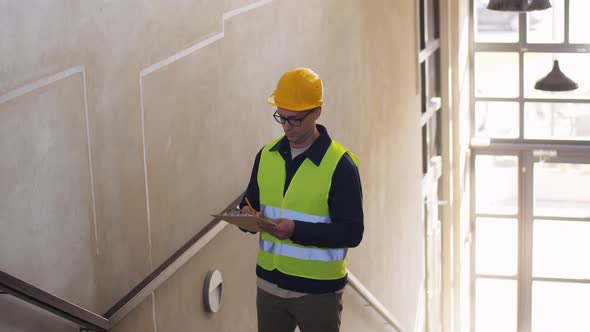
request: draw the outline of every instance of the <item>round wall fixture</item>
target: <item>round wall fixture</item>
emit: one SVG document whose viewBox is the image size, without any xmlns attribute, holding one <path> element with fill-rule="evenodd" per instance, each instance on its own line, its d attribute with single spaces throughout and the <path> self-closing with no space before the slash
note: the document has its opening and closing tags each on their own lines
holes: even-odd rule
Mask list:
<svg viewBox="0 0 590 332">
<path fill-rule="evenodd" d="M 217 269 L 213 271 L 209 271 L 206 276 L 203 291 L 205 309 L 212 312 L 218 312 L 221 306 L 223 293 L 223 282 L 221 274 Z"/>
</svg>

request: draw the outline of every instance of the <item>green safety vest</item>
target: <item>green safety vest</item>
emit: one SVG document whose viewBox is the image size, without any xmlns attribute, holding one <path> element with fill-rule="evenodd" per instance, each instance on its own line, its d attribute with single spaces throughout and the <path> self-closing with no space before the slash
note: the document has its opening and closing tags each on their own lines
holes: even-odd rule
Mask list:
<svg viewBox="0 0 590 332">
<path fill-rule="evenodd" d="M 286 174 L 285 162 L 279 151 L 269 151 L 280 141 L 280 137 L 267 144 L 262 150 L 257 177 L 260 193 L 261 212 L 268 218 L 283 218 L 312 223 L 332 223 L 329 212 L 328 200 L 333 174 L 337 165 L 344 154 L 348 153 L 358 167 L 358 159 L 342 145 L 333 140 L 318 167 L 312 161 L 306 158 L 301 165 L 292 179 L 287 190 L 283 196 Z M 267 233 L 260 233 L 259 248 L 257 260 L 257 264 L 262 268 L 269 271 L 276 269 L 284 274 L 318 280 L 334 280 L 342 278 L 346 275 L 346 248 L 323 248 L 312 246 L 305 246 L 294 243 L 290 239 L 280 240 Z"/>
</svg>

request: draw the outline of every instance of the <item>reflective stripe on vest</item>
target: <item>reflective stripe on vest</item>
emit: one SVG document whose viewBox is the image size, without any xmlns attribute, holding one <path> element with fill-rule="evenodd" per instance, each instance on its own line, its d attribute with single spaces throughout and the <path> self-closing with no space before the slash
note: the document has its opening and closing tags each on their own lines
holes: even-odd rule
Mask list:
<svg viewBox="0 0 590 332">
<path fill-rule="evenodd" d="M 269 241 L 260 238 L 259 241 L 260 249 L 270 254 L 274 254 L 288 257 L 306 260 L 327 261 L 335 261 L 344 260 L 346 255 L 346 249 L 328 249 L 290 245 L 285 243 Z"/>
<path fill-rule="evenodd" d="M 279 142 L 279 137 L 266 145 L 261 154 L 257 180 L 259 185 L 261 209 L 265 217 L 274 218 L 283 218 L 312 223 L 332 223 L 329 214 L 328 198 L 334 171 L 343 154 L 348 153 L 356 164 L 358 160 L 344 147 L 333 140 L 318 167 L 306 157 L 293 177 L 287 190 L 283 195 L 286 177 L 285 162 L 279 151 L 269 151 Z M 279 240 L 267 233 L 261 233 L 260 237 L 257 264 L 262 268 L 269 271 L 276 269 L 285 274 L 301 277 L 320 280 L 333 280 L 343 278 L 346 274 L 346 248 L 322 248 L 298 245 L 289 240 Z"/>
<path fill-rule="evenodd" d="M 265 217 L 272 218 L 272 219 L 281 218 L 305 221 L 313 223 L 331 223 L 331 219 L 330 216 L 317 216 L 303 213 L 291 210 L 283 209 L 262 205 L 261 207 L 261 211 Z"/>
</svg>

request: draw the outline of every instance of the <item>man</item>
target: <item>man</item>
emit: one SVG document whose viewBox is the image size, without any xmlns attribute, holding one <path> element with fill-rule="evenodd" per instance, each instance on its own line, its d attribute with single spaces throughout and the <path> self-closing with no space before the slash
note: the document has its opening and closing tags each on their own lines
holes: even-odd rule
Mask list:
<svg viewBox="0 0 590 332">
<path fill-rule="evenodd" d="M 315 124 L 322 112 L 323 98 L 322 81 L 316 73 L 306 68 L 296 68 L 283 74 L 268 102 L 277 107 L 273 117 L 283 128 L 285 135 L 267 143 L 256 156 L 249 184 L 245 194 L 257 214 L 272 219 L 275 225 L 260 224 L 259 251 L 257 261 L 257 303 L 259 332 L 292 332 L 298 325 L 301 332 L 339 332 L 342 305 L 342 293 L 347 281 L 345 257 L 348 248 L 357 246 L 361 241 L 364 228 L 363 223 L 362 192 L 356 157 L 343 146 L 331 139 L 325 127 Z M 243 213 L 251 212 L 245 198 L 240 205 Z"/>
</svg>

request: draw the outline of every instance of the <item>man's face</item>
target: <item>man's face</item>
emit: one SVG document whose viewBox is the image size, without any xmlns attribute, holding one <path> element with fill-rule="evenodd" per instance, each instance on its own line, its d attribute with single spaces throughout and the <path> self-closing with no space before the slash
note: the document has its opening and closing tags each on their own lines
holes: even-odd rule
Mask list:
<svg viewBox="0 0 590 332">
<path fill-rule="evenodd" d="M 279 108 L 277 110 L 278 115 L 283 118 L 288 120 L 282 126 L 286 136 L 290 143 L 295 144 L 300 144 L 313 135 L 315 128 L 315 124 L 321 112 L 321 108 L 318 107 L 312 110 L 303 112 L 290 111 L 290 110 Z M 298 123 L 300 119 L 302 123 L 298 126 L 293 124 Z"/>
</svg>

